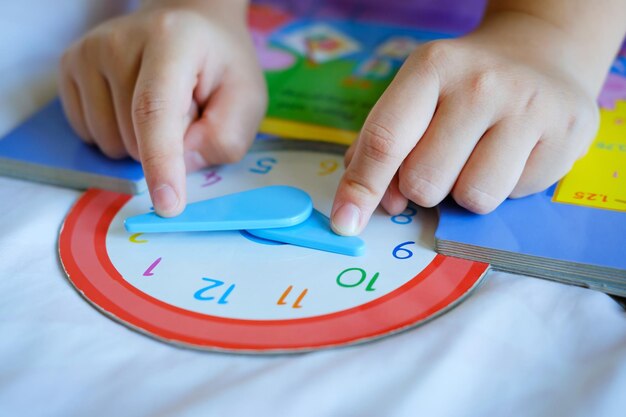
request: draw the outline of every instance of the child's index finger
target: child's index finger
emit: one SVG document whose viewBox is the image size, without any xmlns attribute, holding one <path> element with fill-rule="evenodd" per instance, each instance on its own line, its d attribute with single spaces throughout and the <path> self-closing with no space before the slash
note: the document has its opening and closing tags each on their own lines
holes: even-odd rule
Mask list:
<svg viewBox="0 0 626 417">
<path fill-rule="evenodd" d="M 182 51 L 151 51 L 148 46 L 144 54 L 135 89 L 132 108 L 133 123 L 137 139 L 140 157 L 156 214 L 166 217 L 170 217 L 181 213 L 184 208 L 186 199 L 185 180 L 185 167 L 183 155 L 183 140 L 186 124 L 185 120 L 192 98 L 195 79 L 195 63 Z"/>
<path fill-rule="evenodd" d="M 331 222 L 334 232 L 343 235 L 354 235 L 359 234 L 380 202 L 388 186 L 404 159 L 423 135 L 431 120 L 436 106 L 439 93 L 439 84 L 435 75 L 419 62 L 405 64 L 371 111 L 364 124 L 349 164 L 339 184 L 331 213 Z"/>
</svg>

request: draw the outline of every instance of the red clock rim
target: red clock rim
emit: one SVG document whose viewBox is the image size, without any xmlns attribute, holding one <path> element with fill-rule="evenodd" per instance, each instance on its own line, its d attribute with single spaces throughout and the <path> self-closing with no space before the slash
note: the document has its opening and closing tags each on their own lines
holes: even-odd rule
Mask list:
<svg viewBox="0 0 626 417">
<path fill-rule="evenodd" d="M 333 313 L 317 316 L 284 320 L 253 320 L 235 319 L 206 315 L 173 306 L 144 293 L 126 281 L 112 264 L 106 251 L 106 234 L 114 216 L 132 196 L 106 191 L 91 189 L 82 196 L 68 214 L 59 237 L 60 258 L 69 280 L 82 295 L 99 309 L 124 324 L 162 340 L 197 348 L 233 351 L 298 351 L 353 343 L 378 337 L 414 326 L 452 307 L 477 285 L 489 265 L 440 255 L 436 255 L 429 265 L 408 282 L 387 294 L 362 305 Z"/>
</svg>

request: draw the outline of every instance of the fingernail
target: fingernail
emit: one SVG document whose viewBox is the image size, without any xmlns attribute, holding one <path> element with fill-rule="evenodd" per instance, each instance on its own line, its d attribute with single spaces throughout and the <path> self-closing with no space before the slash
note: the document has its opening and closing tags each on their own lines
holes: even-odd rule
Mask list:
<svg viewBox="0 0 626 417">
<path fill-rule="evenodd" d="M 356 235 L 358 233 L 358 229 L 360 222 L 360 210 L 353 203 L 346 203 L 337 209 L 332 218 L 332 227 L 335 232 L 341 235 L 348 236 Z"/>
<path fill-rule="evenodd" d="M 184 160 L 187 173 L 188 172 L 192 172 L 198 170 L 207 166 L 208 164 L 204 158 L 199 152 L 195 151 L 186 151 L 184 154 Z"/>
<path fill-rule="evenodd" d="M 179 198 L 177 194 L 174 190 L 170 185 L 164 184 L 154 189 L 152 194 L 154 207 L 156 212 L 160 214 L 168 214 L 176 209 L 179 203 Z"/>
</svg>

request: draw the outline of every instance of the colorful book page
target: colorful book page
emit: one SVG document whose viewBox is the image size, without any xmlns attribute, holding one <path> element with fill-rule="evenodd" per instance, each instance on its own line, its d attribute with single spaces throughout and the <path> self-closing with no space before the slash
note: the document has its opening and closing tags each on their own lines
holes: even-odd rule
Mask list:
<svg viewBox="0 0 626 417">
<path fill-rule="evenodd" d="M 266 118 L 260 127 L 262 132 L 300 139 L 325 140 L 342 144 L 350 144 L 355 138 L 371 108 L 391 81 L 405 59 L 419 44 L 435 39 L 450 37 L 450 35 L 376 23 L 347 20 L 317 18 L 313 19 L 296 17 L 270 7 L 253 7 L 250 12 L 250 24 L 270 92 L 270 100 Z"/>
<path fill-rule="evenodd" d="M 626 212 L 626 102 L 618 102 L 614 110 L 600 109 L 601 118 L 599 131 L 586 156 L 575 163 L 571 171 L 559 182 L 552 201 L 589 207 Z"/>
</svg>

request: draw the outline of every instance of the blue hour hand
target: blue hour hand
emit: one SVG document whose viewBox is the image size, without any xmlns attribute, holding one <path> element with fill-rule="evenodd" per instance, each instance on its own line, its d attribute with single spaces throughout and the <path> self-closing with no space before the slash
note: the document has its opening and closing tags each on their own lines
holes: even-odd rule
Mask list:
<svg viewBox="0 0 626 417">
<path fill-rule="evenodd" d="M 352 237 L 340 236 L 331 231 L 329 218 L 313 208 L 313 211 L 307 220 L 297 225 L 289 227 L 246 230 L 250 234 L 265 239 L 276 241 L 309 248 L 352 256 L 360 256 L 364 254 L 365 250 L 365 244 L 363 240 L 357 237 Z"/>
<path fill-rule="evenodd" d="M 239 230 L 251 230 L 261 228 L 281 228 L 293 226 L 303 222 L 309 217 L 313 209 L 312 199 L 305 191 L 291 186 L 275 185 L 232 194 L 188 204 L 185 210 L 179 216 L 168 218 L 161 217 L 153 212 L 127 218 L 124 223 L 126 230 L 132 233 L 210 231 Z"/>
</svg>

